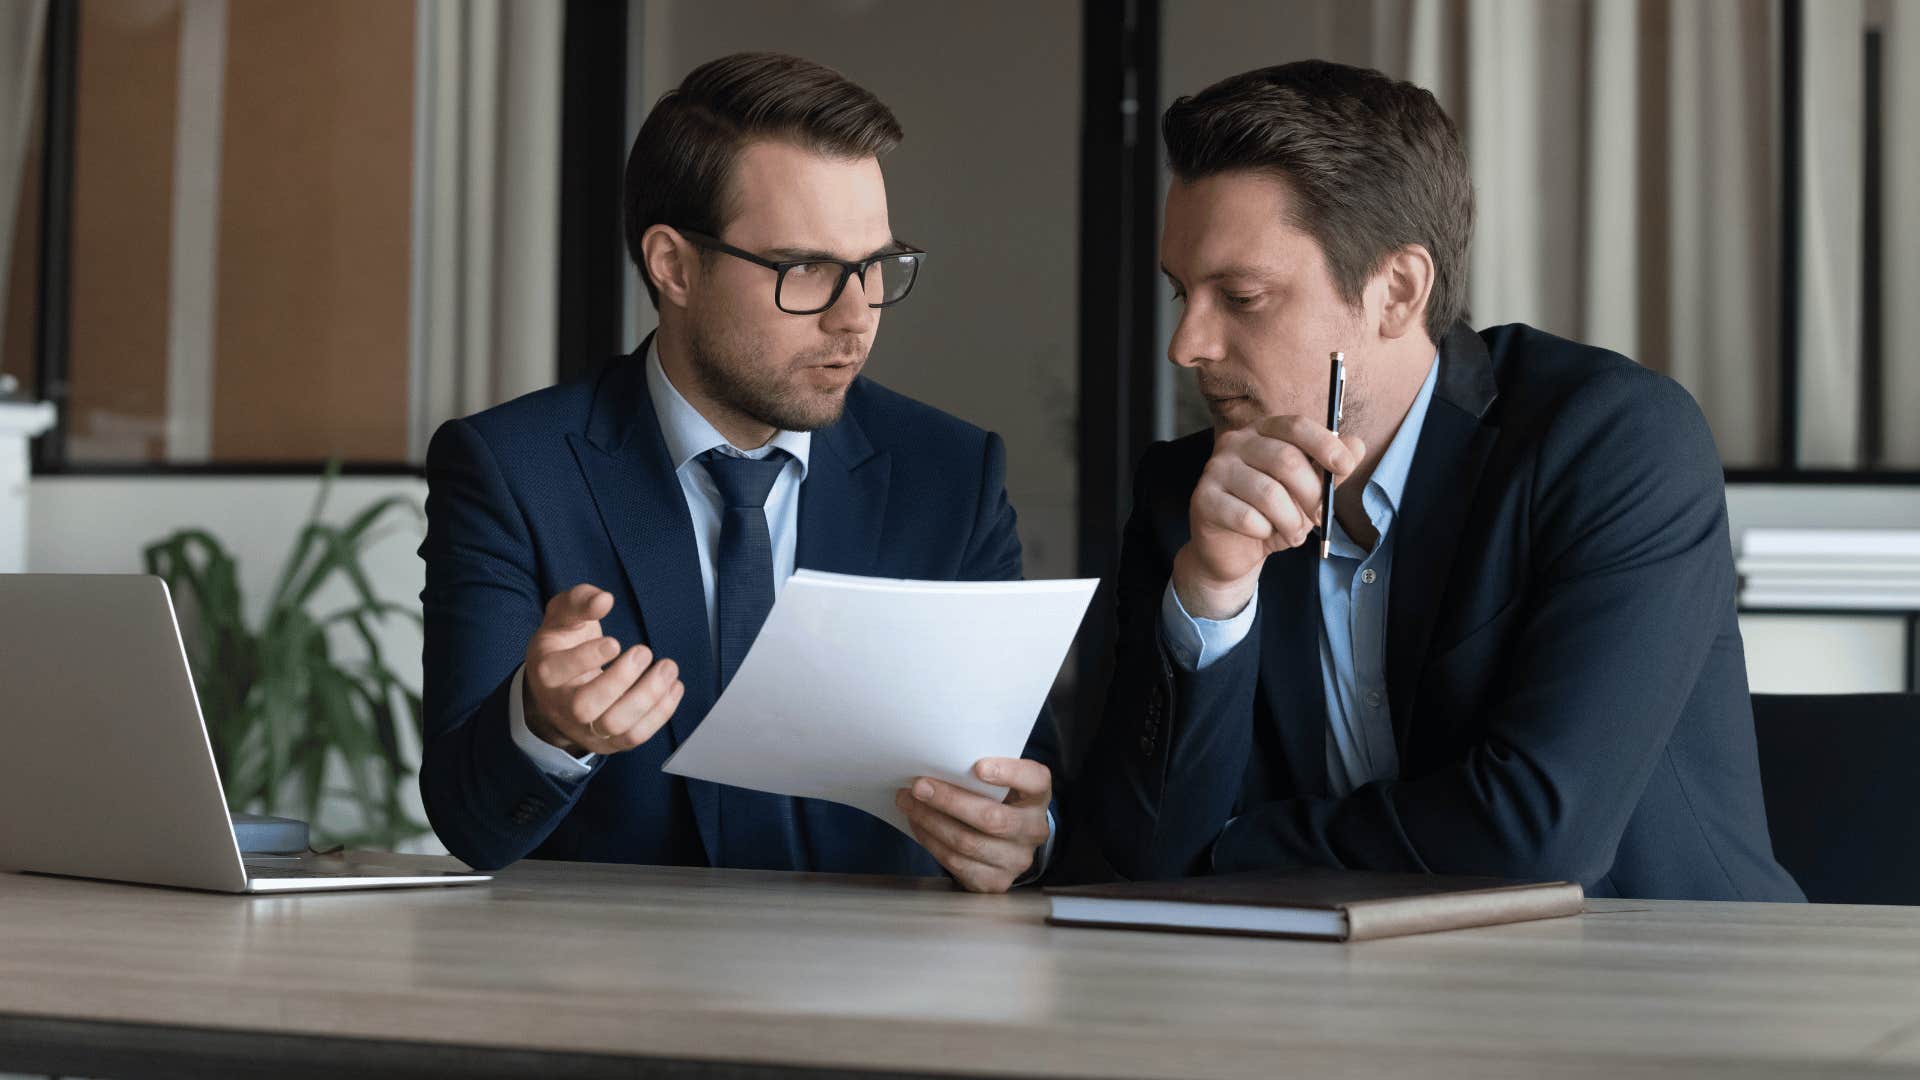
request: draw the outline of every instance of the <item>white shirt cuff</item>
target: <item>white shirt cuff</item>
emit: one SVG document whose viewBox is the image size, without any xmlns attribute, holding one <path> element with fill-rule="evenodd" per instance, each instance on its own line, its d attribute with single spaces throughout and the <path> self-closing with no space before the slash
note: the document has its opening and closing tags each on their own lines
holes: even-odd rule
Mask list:
<svg viewBox="0 0 1920 1080">
<path fill-rule="evenodd" d="M 589 774 L 595 755 L 590 753 L 578 758 L 533 734 L 525 721 L 523 698 L 524 664 L 516 672 L 510 688 L 509 713 L 510 734 L 515 745 L 541 770 L 556 779 L 577 780 Z"/>
<path fill-rule="evenodd" d="M 1195 618 L 1186 611 L 1170 581 L 1164 593 L 1161 616 L 1166 641 L 1175 661 L 1185 670 L 1191 672 L 1203 670 L 1245 640 L 1253 625 L 1257 609 L 1257 590 L 1240 612 L 1226 620 Z"/>
</svg>

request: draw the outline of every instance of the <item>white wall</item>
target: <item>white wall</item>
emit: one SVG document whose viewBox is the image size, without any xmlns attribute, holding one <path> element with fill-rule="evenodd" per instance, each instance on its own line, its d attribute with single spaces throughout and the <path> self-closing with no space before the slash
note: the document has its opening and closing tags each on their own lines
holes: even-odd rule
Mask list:
<svg viewBox="0 0 1920 1080">
<path fill-rule="evenodd" d="M 186 525 L 208 528 L 234 551 L 250 616 L 256 619 L 300 525 L 304 522 L 319 486 L 314 478 L 162 477 L 37 477 L 30 482 L 32 505 L 27 544 L 27 568 L 43 572 L 139 572 L 144 544 Z M 1749 659 L 1755 689 L 1834 688 L 1835 680 L 1857 686 L 1863 670 L 1884 672 L 1888 650 L 1884 620 L 1818 621 L 1779 616 L 1794 623 L 1750 621 Z M 1746 528 L 1758 526 L 1920 527 L 1920 489 L 1890 486 L 1732 485 L 1726 492 L 1735 546 Z M 414 606 L 424 583 L 424 566 L 414 551 L 425 532 L 421 518 L 370 545 L 365 566 L 383 598 Z M 325 517 L 339 522 L 377 498 L 396 494 L 423 508 L 426 482 L 414 477 L 346 477 L 338 481 Z M 420 680 L 420 641 L 412 627 L 393 622 L 385 627 L 380 642 L 397 674 L 417 688 Z M 322 595 L 324 601 L 346 600 L 338 593 Z M 1802 648 L 1811 633 L 1815 645 Z"/>
<path fill-rule="evenodd" d="M 1744 529 L 1756 527 L 1879 528 L 1920 529 L 1920 487 L 1881 485 L 1734 484 L 1727 487 L 1729 522 L 1737 551 Z"/>
<path fill-rule="evenodd" d="M 1750 614 L 1741 618 L 1751 688 L 1756 692 L 1793 693 L 1894 692 L 1903 690 L 1909 643 L 1900 615 L 1851 616 Z M 1727 487 L 1729 523 L 1736 552 L 1746 529 L 1758 527 L 1881 528 L 1920 528 L 1920 488 L 1891 485 L 1735 485 Z"/>
</svg>

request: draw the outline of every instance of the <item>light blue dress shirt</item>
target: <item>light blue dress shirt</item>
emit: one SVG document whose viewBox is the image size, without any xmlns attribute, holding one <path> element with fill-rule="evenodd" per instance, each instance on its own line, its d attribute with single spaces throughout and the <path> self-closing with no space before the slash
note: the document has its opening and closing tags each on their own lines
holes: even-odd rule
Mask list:
<svg viewBox="0 0 1920 1080">
<path fill-rule="evenodd" d="M 1341 797 L 1371 781 L 1396 777 L 1399 767 L 1387 692 L 1385 662 L 1389 590 L 1396 533 L 1393 529 L 1437 379 L 1438 359 L 1436 354 L 1423 386 L 1363 490 L 1363 509 L 1380 537 L 1371 553 L 1360 548 L 1335 519 L 1330 532 L 1331 554 L 1319 567 L 1321 611 L 1320 659 L 1329 726 L 1326 765 L 1331 793 Z M 1258 592 L 1240 613 L 1227 620 L 1196 619 L 1185 610 L 1170 582 L 1163 596 L 1162 621 L 1172 658 L 1187 671 L 1202 670 L 1239 645 L 1251 630 L 1257 610 Z"/>
</svg>

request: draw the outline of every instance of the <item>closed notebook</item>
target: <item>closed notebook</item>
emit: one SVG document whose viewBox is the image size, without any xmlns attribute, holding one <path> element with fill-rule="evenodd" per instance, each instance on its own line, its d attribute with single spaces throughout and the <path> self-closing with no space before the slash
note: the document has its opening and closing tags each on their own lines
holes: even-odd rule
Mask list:
<svg viewBox="0 0 1920 1080">
<path fill-rule="evenodd" d="M 1046 889 L 1053 907 L 1048 922 L 1058 925 L 1222 933 L 1354 941 L 1580 914 L 1585 896 L 1578 883 L 1532 882 L 1493 878 L 1310 869 L 1287 871 L 1259 871 L 1164 882 L 1134 882 Z"/>
</svg>

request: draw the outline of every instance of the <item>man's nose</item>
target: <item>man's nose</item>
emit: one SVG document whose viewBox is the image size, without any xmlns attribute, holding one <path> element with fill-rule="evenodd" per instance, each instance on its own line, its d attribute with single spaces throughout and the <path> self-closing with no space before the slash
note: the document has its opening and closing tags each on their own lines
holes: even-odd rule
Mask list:
<svg viewBox="0 0 1920 1080">
<path fill-rule="evenodd" d="M 849 275 L 834 303 L 822 315 L 822 327 L 834 333 L 869 333 L 877 323 L 880 310 L 871 307 L 866 286 L 859 273 Z M 880 271 L 878 267 L 868 267 L 867 274 L 878 288 Z"/>
</svg>

